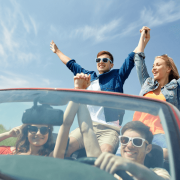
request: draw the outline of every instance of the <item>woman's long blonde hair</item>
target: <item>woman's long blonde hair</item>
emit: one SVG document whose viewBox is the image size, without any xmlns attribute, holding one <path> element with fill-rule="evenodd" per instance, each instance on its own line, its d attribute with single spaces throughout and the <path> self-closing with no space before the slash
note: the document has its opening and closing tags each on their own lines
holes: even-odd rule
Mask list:
<svg viewBox="0 0 180 180">
<path fill-rule="evenodd" d="M 166 54 L 163 55 L 154 57 L 156 58 L 154 59 L 160 58 L 164 60 L 166 62 L 167 66 L 169 66 L 171 69 L 171 71 L 169 75 L 169 82 L 174 79 L 176 79 L 176 80 L 180 78 L 177 68 L 172 58 L 170 57 Z"/>
</svg>

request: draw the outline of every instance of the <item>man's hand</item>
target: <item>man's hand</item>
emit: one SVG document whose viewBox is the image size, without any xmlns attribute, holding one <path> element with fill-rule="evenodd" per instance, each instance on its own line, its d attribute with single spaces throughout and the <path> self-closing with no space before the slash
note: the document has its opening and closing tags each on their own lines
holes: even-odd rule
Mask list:
<svg viewBox="0 0 180 180">
<path fill-rule="evenodd" d="M 140 31 L 141 35 L 142 33 L 145 33 L 145 34 L 145 41 L 146 39 L 149 40 L 150 38 L 150 31 L 151 29 L 149 27 L 145 26 L 144 25 Z M 147 32 L 146 34 L 145 32 Z"/>
<path fill-rule="evenodd" d="M 9 132 L 9 136 L 12 137 L 16 137 L 21 133 L 22 129 L 22 125 L 17 127 L 16 127 L 10 130 Z"/>
<path fill-rule="evenodd" d="M 50 50 L 52 50 L 55 54 L 58 50 L 58 47 L 57 46 L 54 42 L 53 39 L 50 44 Z"/>
<path fill-rule="evenodd" d="M 98 167 L 103 170 L 112 174 L 114 174 L 116 171 L 121 170 L 127 171 L 128 170 L 128 166 L 129 160 L 126 159 L 115 155 L 110 153 L 104 152 L 98 157 L 98 158 L 95 162 L 95 166 Z"/>
<path fill-rule="evenodd" d="M 53 39 L 50 44 L 50 51 L 51 49 L 54 53 L 58 54 L 57 55 L 64 64 L 66 65 L 68 62 L 69 61 L 72 59 L 62 53 L 58 48 L 54 42 Z"/>
<path fill-rule="evenodd" d="M 77 73 L 75 77 L 74 75 L 74 85 L 75 89 L 85 89 L 90 85 L 90 81 L 91 77 L 89 73 L 89 75 L 82 73 L 81 74 Z"/>
</svg>

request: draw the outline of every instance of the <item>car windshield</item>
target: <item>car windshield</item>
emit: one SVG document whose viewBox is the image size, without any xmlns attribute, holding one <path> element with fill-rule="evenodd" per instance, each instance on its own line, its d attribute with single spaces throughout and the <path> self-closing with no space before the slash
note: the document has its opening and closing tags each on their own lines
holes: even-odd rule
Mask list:
<svg viewBox="0 0 180 180">
<path fill-rule="evenodd" d="M 72 137 L 75 137 L 75 131 L 81 123 L 77 124 L 80 118 L 82 122 L 89 116 L 85 113 L 90 112 L 90 117 L 94 124 L 99 115 L 102 120 L 99 124 L 105 124 L 104 119 L 109 127 L 113 126 L 117 133 L 126 123 L 139 120 L 140 116 L 142 114 L 148 118 L 159 118 L 164 131 L 166 132 L 166 140 L 168 152 L 172 152 L 172 147 L 169 134 L 174 128 L 173 119 L 174 117 L 167 104 L 158 101 L 145 98 L 124 95 L 116 93 L 107 93 L 86 91 L 43 89 L 36 89 L 32 90 L 24 89 L 19 90 L 14 90 L 0 91 L 0 134 L 7 133 L 8 138 L 1 139 L 0 145 L 1 149 L 1 154 L 11 154 L 10 158 L 20 155 L 31 155 L 29 149 L 32 145 L 28 145 L 34 142 L 35 146 L 47 144 L 45 149 L 38 150 L 35 155 L 41 156 L 44 159 L 48 159 L 48 157 L 54 149 L 59 130 L 63 123 L 63 119 L 66 126 L 64 117 L 72 118 L 72 125 L 70 125 L 70 134 L 73 133 Z M 86 157 L 87 153 L 84 146 L 80 148 L 81 150 L 76 151 L 68 155 L 67 151 L 69 144 L 69 139 L 63 137 L 62 143 L 66 143 L 67 145 L 64 152 L 64 157 L 69 160 L 71 157 L 71 161 L 75 161 L 79 158 Z M 145 160 L 145 165 L 148 167 L 153 168 L 159 165 L 162 158 L 160 157 L 162 152 L 155 149 L 155 153 L 150 154 Z M 119 140 L 117 147 L 114 147 L 114 152 L 118 157 L 121 154 Z M 13 128 L 18 129 L 21 125 L 26 126 L 27 133 L 26 131 L 21 129 L 21 132 Z M 132 140 L 133 145 L 137 146 L 141 146 L 141 142 L 134 140 Z M 8 175 L 8 170 L 3 169 L 1 164 L 0 166 L 1 170 L 0 171 Z M 88 112 L 77 110 L 82 106 L 86 108 Z M 76 105 L 70 109 L 67 108 L 70 103 L 74 103 Z M 170 172 L 169 161 L 164 167 Z M 126 138 L 125 140 L 120 143 L 127 143 Z M 55 160 L 62 161 L 62 159 L 55 158 L 57 159 Z M 70 169 L 67 169 L 67 175 Z M 48 138 L 52 135 L 52 139 Z M 171 170 L 173 173 L 173 169 L 171 166 Z M 37 136 L 41 134 L 42 137 Z M 76 116 L 77 112 L 80 113 Z M 70 116 L 74 113 L 74 116 Z M 32 138 L 31 135 L 35 135 Z M 41 168 L 43 170 L 43 164 Z M 78 171 L 82 171 L 80 168 Z M 26 166 L 27 161 L 24 165 Z M 28 176 L 31 177 L 30 173 Z"/>
</svg>

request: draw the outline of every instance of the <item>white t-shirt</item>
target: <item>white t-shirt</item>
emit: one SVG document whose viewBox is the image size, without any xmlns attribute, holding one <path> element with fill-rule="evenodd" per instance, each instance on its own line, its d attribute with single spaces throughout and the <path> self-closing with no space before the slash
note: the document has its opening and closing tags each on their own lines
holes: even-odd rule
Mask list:
<svg viewBox="0 0 180 180">
<path fill-rule="evenodd" d="M 119 120 L 116 121 L 106 122 L 105 118 L 104 109 L 102 106 L 97 106 L 87 105 L 88 110 L 89 110 L 92 121 L 94 121 L 100 123 L 111 125 L 115 126 L 120 127 L 119 124 Z M 94 81 L 93 81 L 87 89 L 88 90 L 90 90 L 101 91 L 99 83 L 99 79 L 98 79 Z"/>
</svg>

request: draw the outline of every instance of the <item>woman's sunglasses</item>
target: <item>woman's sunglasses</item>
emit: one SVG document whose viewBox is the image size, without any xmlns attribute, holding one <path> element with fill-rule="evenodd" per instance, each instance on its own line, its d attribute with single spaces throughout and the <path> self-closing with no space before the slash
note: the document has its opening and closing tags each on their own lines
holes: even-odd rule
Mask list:
<svg viewBox="0 0 180 180">
<path fill-rule="evenodd" d="M 132 141 L 132 144 L 137 147 L 142 147 L 142 146 L 145 141 L 148 145 L 150 143 L 146 140 L 142 138 L 138 137 L 133 137 L 133 138 L 125 136 L 120 136 L 120 141 L 122 145 L 126 145 L 130 142 L 128 141 Z"/>
<path fill-rule="evenodd" d="M 38 128 L 37 126 L 28 126 L 28 131 L 31 133 L 37 133 L 39 129 L 41 131 L 39 132 L 43 135 L 47 134 L 48 133 L 50 128 L 48 127 L 42 127 Z"/>
<path fill-rule="evenodd" d="M 107 63 L 109 60 L 111 64 L 112 62 L 113 61 L 108 58 L 97 58 L 96 61 L 98 64 L 102 59 L 102 62 Z"/>
</svg>

